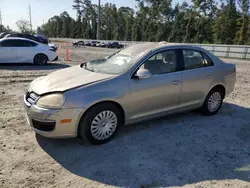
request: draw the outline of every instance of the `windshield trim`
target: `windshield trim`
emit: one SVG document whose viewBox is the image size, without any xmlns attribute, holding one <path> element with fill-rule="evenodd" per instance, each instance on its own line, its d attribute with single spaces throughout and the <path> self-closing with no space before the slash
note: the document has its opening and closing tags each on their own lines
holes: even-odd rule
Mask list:
<svg viewBox="0 0 250 188">
<path fill-rule="evenodd" d="M 134 61 L 133 57 L 126 54 L 119 54 L 120 50 L 118 50 L 118 51 L 105 58 L 102 58 L 93 60 L 86 62 L 85 66 L 85 70 L 86 69 L 90 71 L 93 71 L 97 73 L 107 74 L 114 75 L 118 75 L 122 74 L 127 71 L 130 67 L 134 65 L 135 62 L 132 61 Z M 102 61 L 104 61 L 100 63 L 105 63 L 105 61 L 109 61 L 108 60 L 118 54 L 122 57 L 128 58 L 129 59 L 128 61 L 124 60 L 126 61 L 125 65 L 121 65 L 117 64 L 115 65 L 115 63 L 112 65 L 112 63 L 108 64 L 107 63 L 108 67 L 104 67 L 100 66 L 100 69 L 99 67 L 94 65 L 94 62 Z M 104 70 L 112 69 L 112 66 L 119 66 L 118 67 L 118 71 L 116 72 L 112 72 L 106 71 Z M 119 67 L 120 65 L 120 69 Z M 83 68 L 83 65 L 82 66 Z"/>
<path fill-rule="evenodd" d="M 82 69 L 84 65 L 85 66 L 84 68 L 89 71 L 102 74 L 116 75 L 120 75 L 125 74 L 131 70 L 133 70 L 138 64 L 142 60 L 147 56 L 149 51 L 145 51 L 133 56 L 134 55 L 130 55 L 125 53 L 120 52 L 124 49 L 119 49 L 121 50 L 118 50 L 112 54 L 104 58 L 95 59 L 85 62 L 79 65 Z M 126 56 L 131 57 L 131 61 L 130 65 L 125 68 L 125 69 L 120 72 L 116 73 L 112 72 L 106 72 L 101 70 L 97 70 L 99 69 L 95 67 L 88 68 L 88 64 L 94 61 L 106 60 L 109 59 L 115 55 L 117 54 L 120 54 L 122 56 Z"/>
</svg>

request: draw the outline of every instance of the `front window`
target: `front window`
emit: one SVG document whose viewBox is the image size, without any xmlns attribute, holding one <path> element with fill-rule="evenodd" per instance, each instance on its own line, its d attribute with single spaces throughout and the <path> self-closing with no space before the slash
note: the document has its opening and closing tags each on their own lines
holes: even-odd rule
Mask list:
<svg viewBox="0 0 250 188">
<path fill-rule="evenodd" d="M 176 52 L 175 50 L 167 50 L 158 53 L 149 58 L 140 68 L 143 68 L 149 70 L 152 74 L 153 75 L 165 74 L 167 73 L 176 72 L 178 67 Z"/>
<path fill-rule="evenodd" d="M 4 47 L 20 47 L 20 43 L 19 40 L 5 40 L 1 42 L 1 46 Z"/>
<path fill-rule="evenodd" d="M 136 58 L 139 56 L 134 56 L 126 54 L 123 54 L 122 51 L 118 51 L 118 52 L 106 58 L 102 59 L 94 60 L 86 63 L 86 69 L 91 71 L 96 72 L 108 74 L 120 74 L 124 72 L 130 68 L 135 62 L 136 64 Z"/>
</svg>

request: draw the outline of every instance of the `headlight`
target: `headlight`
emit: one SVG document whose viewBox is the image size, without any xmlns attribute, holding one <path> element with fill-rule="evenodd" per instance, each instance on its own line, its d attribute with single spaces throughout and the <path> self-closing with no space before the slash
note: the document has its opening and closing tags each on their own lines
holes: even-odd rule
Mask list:
<svg viewBox="0 0 250 188">
<path fill-rule="evenodd" d="M 40 107 L 42 107 L 50 109 L 57 109 L 62 107 L 64 103 L 65 99 L 63 94 L 61 93 L 55 93 L 53 94 L 54 93 L 43 96 L 40 98 L 38 100 L 36 104 Z"/>
</svg>

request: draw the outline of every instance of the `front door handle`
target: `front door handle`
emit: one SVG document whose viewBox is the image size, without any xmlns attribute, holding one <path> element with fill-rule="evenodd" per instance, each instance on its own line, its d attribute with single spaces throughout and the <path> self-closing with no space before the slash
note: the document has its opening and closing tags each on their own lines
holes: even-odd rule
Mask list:
<svg viewBox="0 0 250 188">
<path fill-rule="evenodd" d="M 177 85 L 181 82 L 178 80 L 174 80 L 173 83 L 175 85 Z"/>
</svg>

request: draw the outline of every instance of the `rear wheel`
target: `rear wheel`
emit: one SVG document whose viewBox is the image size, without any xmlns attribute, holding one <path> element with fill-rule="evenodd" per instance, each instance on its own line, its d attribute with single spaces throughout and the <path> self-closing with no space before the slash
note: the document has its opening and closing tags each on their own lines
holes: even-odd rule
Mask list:
<svg viewBox="0 0 250 188">
<path fill-rule="evenodd" d="M 223 101 L 223 92 L 218 88 L 214 88 L 216 89 L 211 90 L 207 96 L 203 105 L 201 109 L 201 112 L 205 115 L 213 115 L 217 113 L 220 109 L 222 105 Z"/>
<path fill-rule="evenodd" d="M 78 135 L 84 140 L 96 145 L 103 144 L 111 140 L 115 135 L 119 127 L 122 123 L 122 118 L 121 113 L 118 108 L 114 105 L 110 103 L 102 103 L 104 104 L 99 104 L 89 109 L 86 113 L 82 118 L 79 125 Z"/>
<path fill-rule="evenodd" d="M 44 54 L 37 54 L 34 58 L 34 64 L 39 65 L 44 65 L 48 63 L 48 57 Z"/>
</svg>

